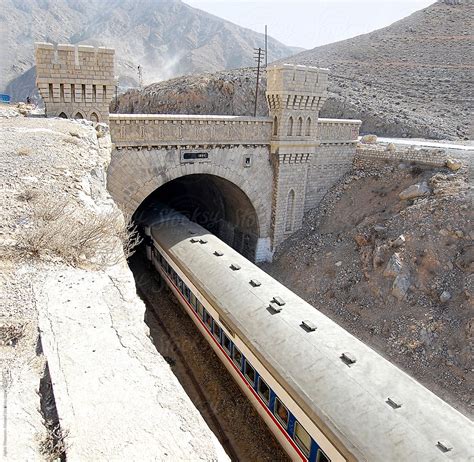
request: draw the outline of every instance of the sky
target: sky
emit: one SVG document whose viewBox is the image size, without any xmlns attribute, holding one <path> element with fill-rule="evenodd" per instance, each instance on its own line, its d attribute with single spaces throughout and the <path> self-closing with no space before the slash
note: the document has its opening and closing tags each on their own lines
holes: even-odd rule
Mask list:
<svg viewBox="0 0 474 462">
<path fill-rule="evenodd" d="M 266 23 L 268 27 L 268 34 L 287 45 L 300 47 L 309 49 L 318 46 L 366 33 L 388 25 L 402 18 L 435 2 L 435 0 L 291 0 L 284 1 L 280 0 L 184 0 L 185 3 L 208 12 L 237 24 L 263 33 Z"/>
</svg>

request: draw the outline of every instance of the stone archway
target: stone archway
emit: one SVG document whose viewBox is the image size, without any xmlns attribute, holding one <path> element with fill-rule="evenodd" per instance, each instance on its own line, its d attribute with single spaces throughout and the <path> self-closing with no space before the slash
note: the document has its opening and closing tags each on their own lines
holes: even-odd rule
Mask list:
<svg viewBox="0 0 474 462">
<path fill-rule="evenodd" d="M 147 197 L 138 208 L 134 215 L 135 223 L 147 223 L 164 206 L 169 207 L 182 213 L 214 234 L 236 250 L 251 260 L 255 260 L 255 253 L 259 236 L 259 226 L 258 219 L 255 209 L 250 200 L 240 188 L 230 181 L 218 176 L 206 174 L 194 174 L 183 176 L 170 181 L 161 186 Z"/>
<path fill-rule="evenodd" d="M 214 228 L 210 225 L 211 231 L 217 232 L 227 243 L 240 250 L 248 244 L 243 243 L 241 247 L 233 242 L 239 240 L 239 231 L 243 234 L 242 239 L 249 235 L 255 250 L 255 260 L 260 261 L 271 259 L 271 219 L 273 175 L 266 148 L 253 148 L 253 160 L 251 168 L 245 168 L 243 162 L 247 154 L 242 148 L 228 149 L 214 148 L 209 151 L 210 162 L 183 163 L 178 150 L 156 149 L 121 149 L 113 152 L 107 180 L 109 190 L 115 201 L 125 213 L 133 216 L 146 199 L 167 184 L 176 184 L 175 180 L 200 174 L 202 179 L 207 179 L 209 188 L 222 196 L 221 213 Z M 191 191 L 188 180 L 180 180 L 182 186 Z M 250 217 L 248 225 L 243 225 L 246 213 Z M 172 186 L 167 186 L 162 190 L 168 190 L 172 195 Z M 224 230 L 226 220 L 228 233 L 227 238 Z M 187 197 L 189 202 L 190 193 Z"/>
</svg>

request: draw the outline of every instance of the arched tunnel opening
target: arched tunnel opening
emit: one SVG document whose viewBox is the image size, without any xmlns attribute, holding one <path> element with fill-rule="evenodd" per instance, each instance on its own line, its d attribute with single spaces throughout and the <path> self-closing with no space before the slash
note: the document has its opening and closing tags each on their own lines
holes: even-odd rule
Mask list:
<svg viewBox="0 0 474 462">
<path fill-rule="evenodd" d="M 165 205 L 183 214 L 217 236 L 227 244 L 250 260 L 255 262 L 255 254 L 259 233 L 258 218 L 254 207 L 247 195 L 235 184 L 223 178 L 207 174 L 193 174 L 177 178 L 164 184 L 146 198 L 134 214 L 134 221 L 139 222 L 151 214 L 155 213 L 158 207 Z"/>
</svg>

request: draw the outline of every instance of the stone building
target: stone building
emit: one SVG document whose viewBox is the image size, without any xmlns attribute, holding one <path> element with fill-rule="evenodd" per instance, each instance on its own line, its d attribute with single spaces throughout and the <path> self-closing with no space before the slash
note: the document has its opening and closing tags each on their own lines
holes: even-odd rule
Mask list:
<svg viewBox="0 0 474 462">
<path fill-rule="evenodd" d="M 79 45 L 55 45 L 48 43 L 35 43 L 36 65 L 36 83 L 45 104 L 46 115 L 50 117 L 57 117 L 87 119 L 96 122 L 108 122 L 109 114 L 109 104 L 115 93 L 114 66 L 114 50 L 108 48 Z"/>
</svg>

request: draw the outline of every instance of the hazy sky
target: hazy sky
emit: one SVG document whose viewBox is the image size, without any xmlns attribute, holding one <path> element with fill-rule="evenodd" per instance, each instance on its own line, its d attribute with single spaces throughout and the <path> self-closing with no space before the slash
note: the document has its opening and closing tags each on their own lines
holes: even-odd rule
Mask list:
<svg viewBox="0 0 474 462">
<path fill-rule="evenodd" d="M 410 14 L 435 2 L 434 0 L 292 0 L 183 0 L 188 4 L 233 22 L 237 24 L 264 33 L 264 25 L 268 24 L 268 34 L 288 45 L 310 48 L 362 34 L 388 25 Z"/>
</svg>

